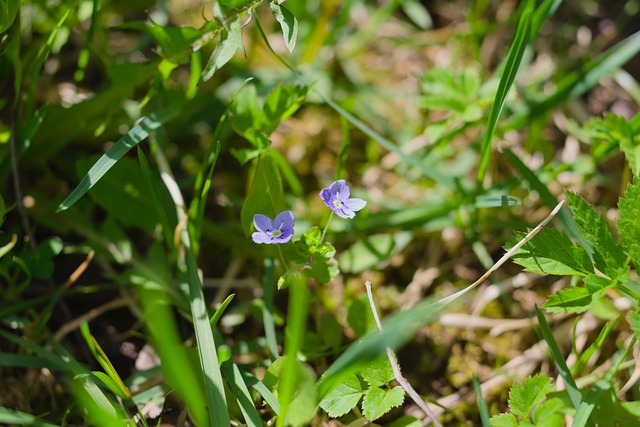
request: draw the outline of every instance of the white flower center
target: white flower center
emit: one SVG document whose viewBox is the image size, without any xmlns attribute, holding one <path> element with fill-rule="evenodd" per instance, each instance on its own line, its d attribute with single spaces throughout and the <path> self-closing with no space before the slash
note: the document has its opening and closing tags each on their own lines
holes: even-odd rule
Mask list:
<svg viewBox="0 0 640 427">
<path fill-rule="evenodd" d="M 274 230 L 269 234 L 273 237 L 278 237 L 282 235 L 282 234 L 281 230 L 275 229 L 277 230 Z"/>
<path fill-rule="evenodd" d="M 336 208 L 341 208 L 343 207 L 343 203 L 340 200 L 336 199 L 333 203 Z"/>
</svg>

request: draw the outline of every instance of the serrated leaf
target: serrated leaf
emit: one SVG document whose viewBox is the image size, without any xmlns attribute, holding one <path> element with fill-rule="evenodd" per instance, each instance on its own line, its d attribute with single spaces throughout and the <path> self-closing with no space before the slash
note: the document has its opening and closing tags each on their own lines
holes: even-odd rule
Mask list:
<svg viewBox="0 0 640 427">
<path fill-rule="evenodd" d="M 230 61 L 237 51 L 243 49 L 242 30 L 241 19 L 239 18 L 230 23 L 228 30 L 224 30 L 222 38 L 212 54 L 200 78 L 200 83 L 206 82 L 208 80 L 223 66 Z"/>
<path fill-rule="evenodd" d="M 404 388 L 397 386 L 389 390 L 384 390 L 378 387 L 370 387 L 366 392 L 362 404 L 363 415 L 368 419 L 372 421 L 375 420 L 391 410 L 393 408 L 401 405 L 404 400 Z"/>
<path fill-rule="evenodd" d="M 535 375 L 534 377 L 530 377 L 525 380 L 524 384 L 515 383 L 511 388 L 509 392 L 509 407 L 512 413 L 523 417 L 527 417 L 531 411 L 533 407 L 544 399 L 549 388 L 551 382 L 550 378 L 544 375 Z"/>
<path fill-rule="evenodd" d="M 587 310 L 597 299 L 606 288 L 613 284 L 610 280 L 599 276 L 592 275 L 585 277 L 585 287 L 573 287 L 561 290 L 550 297 L 544 305 L 544 307 L 548 312 L 555 313 L 581 313 Z"/>
<path fill-rule="evenodd" d="M 628 314 L 630 321 L 631 328 L 635 334 L 636 338 L 640 340 L 640 313 L 637 311 L 630 311 Z"/>
<path fill-rule="evenodd" d="M 379 387 L 385 385 L 395 378 L 390 362 L 386 354 L 385 354 L 371 362 L 361 373 L 361 375 L 366 382 L 371 386 L 377 386 Z"/>
<path fill-rule="evenodd" d="M 620 246 L 615 242 L 606 222 L 595 210 L 590 204 L 573 192 L 566 191 L 565 195 L 572 212 L 579 231 L 583 237 L 591 246 L 593 253 L 594 265 L 601 271 L 612 279 L 624 280 L 624 278 L 628 273 L 628 266 L 626 261 L 626 257 Z"/>
<path fill-rule="evenodd" d="M 617 223 L 617 227 L 624 247 L 629 256 L 632 258 L 636 266 L 640 266 L 640 180 L 636 178 L 633 183 L 628 186 L 623 197 L 619 201 L 619 213 L 620 217 Z"/>
<path fill-rule="evenodd" d="M 291 53 L 294 50 L 298 32 L 298 22 L 294 15 L 282 5 L 278 5 L 275 1 L 270 1 L 270 6 L 273 14 L 277 21 L 280 23 L 286 47 Z"/>
<path fill-rule="evenodd" d="M 536 427 L 561 427 L 565 425 L 564 414 L 563 410 L 568 409 L 560 398 L 552 398 L 542 403 L 534 412 L 533 419 Z"/>
<path fill-rule="evenodd" d="M 632 127 L 632 124 L 623 117 L 612 113 L 606 113 L 602 118 L 590 120 L 584 127 L 591 138 L 594 146 L 597 144 L 614 145 L 618 147 L 624 152 L 630 167 L 636 177 L 640 174 L 640 139 Z"/>
<path fill-rule="evenodd" d="M 357 405 L 361 398 L 364 394 L 359 380 L 356 375 L 352 375 L 346 379 L 337 387 L 333 390 L 320 402 L 319 406 L 331 417 L 335 418 L 340 417 L 346 414 Z"/>
<path fill-rule="evenodd" d="M 259 213 L 268 216 L 273 220 L 278 213 L 283 211 L 284 201 L 282 183 L 278 166 L 274 158 L 268 150 L 264 150 L 260 155 L 255 175 L 250 189 L 241 210 L 241 223 L 246 235 L 250 234 L 254 215 Z"/>
<path fill-rule="evenodd" d="M 593 273 L 593 265 L 584 248 L 573 243 L 568 236 L 554 229 L 545 228 L 536 235 L 514 254 L 513 261 L 530 271 L 538 273 L 560 275 L 577 275 L 584 276 Z M 524 237 L 524 233 L 519 233 L 507 243 L 508 248 L 513 246 Z"/>
<path fill-rule="evenodd" d="M 491 427 L 519 427 L 518 421 L 514 415 L 510 414 L 503 413 L 490 418 Z"/>
</svg>

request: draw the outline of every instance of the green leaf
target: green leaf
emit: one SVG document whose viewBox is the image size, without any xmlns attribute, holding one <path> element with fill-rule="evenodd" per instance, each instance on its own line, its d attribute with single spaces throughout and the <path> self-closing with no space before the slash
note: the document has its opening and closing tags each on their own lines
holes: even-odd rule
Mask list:
<svg viewBox="0 0 640 427">
<path fill-rule="evenodd" d="M 255 175 L 248 194 L 242 207 L 241 214 L 241 223 L 246 235 L 250 235 L 254 215 L 259 213 L 268 216 L 273 220 L 278 213 L 283 212 L 284 198 L 281 178 L 277 162 L 268 150 L 264 150 L 260 155 Z"/>
<path fill-rule="evenodd" d="M 516 417 L 512 414 L 503 413 L 495 416 L 491 417 L 490 422 L 491 420 L 491 427 L 520 427 Z"/>
<path fill-rule="evenodd" d="M 161 56 L 173 62 L 186 63 L 190 56 L 193 49 L 192 45 L 206 34 L 215 29 L 215 24 L 211 22 L 207 23 L 200 28 L 196 28 L 188 26 L 179 27 L 164 25 L 159 25 L 152 22 L 130 21 L 117 26 L 116 29 L 131 29 L 141 31 L 151 36 L 160 48 L 159 52 Z"/>
<path fill-rule="evenodd" d="M 376 266 L 386 264 L 393 255 L 401 251 L 408 245 L 412 238 L 412 232 L 398 232 L 394 234 L 378 234 L 370 236 L 366 239 L 359 240 L 346 250 L 342 252 L 338 258 L 341 270 L 351 273 L 358 273 Z"/>
<path fill-rule="evenodd" d="M 335 418 L 343 416 L 353 409 L 358 403 L 364 394 L 360 381 L 356 375 L 351 375 L 333 390 L 321 401 L 319 405 L 330 417 Z"/>
<path fill-rule="evenodd" d="M 271 9 L 274 16 L 281 26 L 286 47 L 291 53 L 294 50 L 298 31 L 298 22 L 294 15 L 288 10 L 284 6 L 278 5 L 275 1 L 271 1 L 270 4 Z"/>
<path fill-rule="evenodd" d="M 375 386 L 379 387 L 387 384 L 395 378 L 392 367 L 386 354 L 384 354 L 373 361 L 360 373 L 364 380 L 371 386 Z"/>
<path fill-rule="evenodd" d="M 222 38 L 212 54 L 200 78 L 200 84 L 205 82 L 211 78 L 219 69 L 232 59 L 238 49 L 243 50 L 242 29 L 241 20 L 239 16 L 238 18 L 229 24 L 228 30 L 223 30 Z"/>
<path fill-rule="evenodd" d="M 412 416 L 402 416 L 397 419 L 389 424 L 385 425 L 388 427 L 422 427 L 422 422 L 418 419 Z"/>
<path fill-rule="evenodd" d="M 301 425 L 308 425 L 309 420 L 315 415 L 317 406 L 315 386 L 315 374 L 312 369 L 295 358 L 288 356 L 283 356 L 270 365 L 263 380 L 264 384 L 271 389 L 278 390 L 278 397 L 281 407 L 281 412 L 278 418 L 278 425 L 284 424 L 284 418 L 287 419 L 288 424 L 296 426 Z M 287 403 L 286 408 L 282 405 L 282 392 L 283 382 L 287 381 L 286 377 L 287 364 L 294 369 L 290 373 L 296 381 L 292 384 L 293 388 L 290 395 L 291 401 Z"/>
<path fill-rule="evenodd" d="M 64 211 L 73 205 L 101 179 L 129 150 L 148 137 L 149 133 L 158 128 L 173 117 L 177 111 L 175 109 L 163 114 L 153 114 L 144 118 L 137 124 L 124 136 L 117 141 L 90 169 L 78 185 L 58 207 L 57 212 Z"/>
<path fill-rule="evenodd" d="M 308 86 L 290 84 L 288 85 L 278 85 L 266 96 L 262 110 L 261 120 L 258 128 L 269 136 L 279 125 L 283 121 L 297 111 L 303 102 L 308 91 Z"/>
<path fill-rule="evenodd" d="M 638 215 L 638 209 L 640 206 L 640 179 L 636 178 L 633 183 L 628 186 L 623 197 L 619 201 L 619 212 L 620 218 L 618 219 L 617 226 L 623 245 L 627 253 L 633 260 L 636 266 L 640 266 L 640 215 Z"/>
<path fill-rule="evenodd" d="M 613 280 L 618 280 L 627 281 L 623 279 L 628 273 L 628 267 L 625 255 L 621 248 L 614 240 L 607 223 L 601 216 L 597 214 L 594 208 L 580 197 L 572 192 L 566 190 L 565 195 L 572 212 L 579 231 L 583 237 L 592 247 L 595 266 Z"/>
<path fill-rule="evenodd" d="M 516 76 L 525 50 L 529 40 L 531 26 L 532 14 L 531 9 L 526 9 L 522 14 L 519 21 L 515 36 L 510 48 L 490 112 L 481 145 L 481 159 L 478 167 L 477 178 L 478 184 L 482 184 L 486 173 L 491 153 L 491 144 L 498 121 L 503 108 L 506 102 L 507 96 Z"/>
<path fill-rule="evenodd" d="M 376 324 L 372 314 L 368 299 L 365 294 L 357 298 L 347 301 L 347 321 L 349 325 L 354 331 L 357 337 L 360 337 L 364 335 L 369 331 L 375 329 Z"/>
<path fill-rule="evenodd" d="M 608 146 L 614 146 L 624 152 L 633 173 L 637 177 L 640 173 L 640 139 L 633 128 L 632 124 L 623 117 L 612 113 L 607 113 L 601 118 L 593 119 L 585 124 L 584 129 L 591 138 L 593 144 L 604 144 Z"/>
<path fill-rule="evenodd" d="M 0 407 L 0 423 L 8 425 L 21 425 L 39 427 L 57 427 L 57 425 L 49 423 L 40 419 L 33 415 L 23 412 L 2 407 Z M 0 0 L 0 6 L 7 0 Z M 4 13 L 0 8 L 0 15 Z M 20 3 L 17 0 L 16 3 Z"/>
<path fill-rule="evenodd" d="M 562 400 L 558 398 L 551 398 L 538 406 L 534 412 L 533 419 L 536 427 L 561 427 L 565 425 L 564 412 L 567 408 Z"/>
<path fill-rule="evenodd" d="M 601 426 L 635 426 L 640 425 L 640 401 L 622 402 L 618 397 L 615 387 L 609 387 L 605 394 L 599 399 L 595 408 L 591 414 L 591 420 Z"/>
<path fill-rule="evenodd" d="M 110 173 L 102 178 L 99 182 L 95 184 L 90 193 L 91 199 L 100 206 L 113 218 L 126 227 L 134 226 L 152 232 L 158 222 L 158 210 L 151 195 L 143 174 L 138 163 L 131 158 L 123 157 L 111 168 Z M 92 156 L 80 160 L 77 165 L 78 175 L 83 176 L 92 164 L 96 164 L 97 158 Z"/>
<path fill-rule="evenodd" d="M 573 287 L 561 290 L 550 297 L 544 305 L 544 308 L 551 313 L 581 313 L 589 309 L 596 301 L 602 292 L 612 285 L 611 280 L 595 275 L 590 275 L 585 278 L 585 287 Z"/>
<path fill-rule="evenodd" d="M 640 340 L 640 312 L 636 311 L 630 311 L 628 314 L 630 321 L 631 328 L 633 331 L 635 335 L 637 340 Z"/>
<path fill-rule="evenodd" d="M 246 423 L 247 427 L 262 427 L 263 423 L 262 423 L 258 412 L 240 371 L 239 367 L 234 363 L 229 360 L 222 363 L 221 368 L 230 386 L 234 393 Z"/>
<path fill-rule="evenodd" d="M 550 378 L 540 374 L 526 379 L 523 384 L 515 383 L 511 388 L 509 392 L 509 397 L 508 404 L 512 413 L 523 417 L 528 417 L 533 407 L 544 400 L 550 386 L 551 382 Z"/>
<path fill-rule="evenodd" d="M 404 388 L 397 386 L 389 390 L 384 390 L 378 387 L 370 387 L 366 392 L 362 404 L 363 415 L 368 419 L 372 421 L 379 418 L 393 408 L 401 405 L 404 400 Z"/>
<path fill-rule="evenodd" d="M 576 275 L 585 276 L 593 273 L 593 265 L 585 249 L 571 242 L 568 236 L 554 229 L 545 228 L 536 235 L 514 254 L 512 258 L 515 262 L 530 271 L 543 274 L 566 275 Z M 525 233 L 518 233 L 507 243 L 506 247 L 512 247 L 524 237 Z"/>
<path fill-rule="evenodd" d="M 20 0 L 0 0 L 0 35 L 6 31 L 10 28 L 14 21 L 17 15 L 17 13 L 20 7 Z"/>
</svg>

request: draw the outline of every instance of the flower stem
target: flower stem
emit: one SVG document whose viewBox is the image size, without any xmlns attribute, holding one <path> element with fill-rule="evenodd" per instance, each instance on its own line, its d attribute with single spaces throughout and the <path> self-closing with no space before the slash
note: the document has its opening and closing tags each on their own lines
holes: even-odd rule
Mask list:
<svg viewBox="0 0 640 427">
<path fill-rule="evenodd" d="M 280 261 L 287 272 L 288 270 L 289 272 L 288 264 L 287 264 L 282 251 L 281 246 L 279 243 L 278 246 L 277 244 L 280 260 Z"/>
<path fill-rule="evenodd" d="M 334 212 L 331 212 L 330 216 L 324 229 L 321 236 L 320 244 L 324 243 L 323 242 L 328 229 L 334 214 Z"/>
</svg>

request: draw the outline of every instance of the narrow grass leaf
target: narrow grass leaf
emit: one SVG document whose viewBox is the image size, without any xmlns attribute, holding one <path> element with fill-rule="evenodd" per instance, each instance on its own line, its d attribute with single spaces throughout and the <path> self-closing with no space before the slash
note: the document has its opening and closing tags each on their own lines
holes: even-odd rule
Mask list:
<svg viewBox="0 0 640 427">
<path fill-rule="evenodd" d="M 584 427 L 589 423 L 589 419 L 593 411 L 600 400 L 604 393 L 608 392 L 611 386 L 606 380 L 599 380 L 590 390 L 576 411 L 576 414 L 573 421 L 572 427 Z"/>
<path fill-rule="evenodd" d="M 153 114 L 144 118 L 120 139 L 95 163 L 83 178 L 79 184 L 59 206 L 57 212 L 64 211 L 73 205 L 97 183 L 121 157 L 125 155 L 129 150 L 148 137 L 150 132 L 158 128 L 175 114 L 178 110 L 173 110 L 164 114 Z"/>
<path fill-rule="evenodd" d="M 278 344 L 276 335 L 275 324 L 273 316 L 274 310 L 274 285 L 275 265 L 273 259 L 274 258 L 266 257 L 264 261 L 264 272 L 262 280 L 263 288 L 263 299 L 264 303 L 262 307 L 262 311 L 263 325 L 265 333 L 265 337 L 270 356 L 272 362 L 276 360 L 279 356 Z"/>
<path fill-rule="evenodd" d="M 536 314 L 542 335 L 546 342 L 553 360 L 558 370 L 560 375 L 563 379 L 569 396 L 574 408 L 578 408 L 582 402 L 582 396 L 580 390 L 577 386 L 575 381 L 569 369 L 550 328 L 542 311 L 536 306 Z"/>
<path fill-rule="evenodd" d="M 246 383 L 251 387 L 259 394 L 260 394 L 269 407 L 273 410 L 276 415 L 280 415 L 280 405 L 277 398 L 273 394 L 269 388 L 261 381 L 251 374 L 242 370 L 241 373 Z"/>
<path fill-rule="evenodd" d="M 245 383 L 240 370 L 236 364 L 229 360 L 221 365 L 222 370 L 230 386 L 234 393 L 242 413 L 247 426 L 250 427 L 262 427 L 263 425 L 259 414 L 253 402 L 253 400 Z"/>
<path fill-rule="evenodd" d="M 236 294 L 231 294 L 224 300 L 220 306 L 211 317 L 210 319 L 210 323 L 212 327 L 215 326 L 224 313 L 227 307 L 233 299 L 235 295 Z"/>
<path fill-rule="evenodd" d="M 505 126 L 510 129 L 518 129 L 524 126 L 534 118 L 544 114 L 567 100 L 575 98 L 583 94 L 597 85 L 601 78 L 616 71 L 640 52 L 640 32 L 637 32 L 615 45 L 595 59 L 587 63 L 580 69 L 568 75 L 558 82 L 556 91 L 544 99 L 534 103 L 530 103 L 527 108 L 512 117 Z"/>
<path fill-rule="evenodd" d="M 553 209 L 557 205 L 558 201 L 556 197 L 551 192 L 546 185 L 539 180 L 537 174 L 524 164 L 520 158 L 509 149 L 505 149 L 503 153 L 507 159 L 516 170 L 521 177 L 525 180 L 534 191 L 536 191 L 543 202 L 549 209 Z M 589 245 L 580 234 L 568 208 L 563 207 L 558 216 L 568 234 L 579 242 L 590 253 L 591 249 Z"/>
<path fill-rule="evenodd" d="M 290 276 L 289 288 L 290 292 L 288 308 L 287 322 L 285 332 L 284 360 L 281 373 L 278 384 L 278 398 L 281 408 L 281 413 L 277 421 L 277 427 L 283 427 L 292 401 L 296 390 L 300 384 L 299 371 L 297 356 L 298 352 L 302 349 L 302 345 L 306 329 L 306 320 L 310 295 L 307 288 L 306 278 L 301 272 L 293 272 Z"/>
<path fill-rule="evenodd" d="M 532 40 L 536 37 L 540 29 L 544 23 L 549 17 L 553 15 L 562 2 L 564 0 L 544 0 L 536 9 L 533 15 L 532 19 L 530 37 Z"/>
<path fill-rule="evenodd" d="M 59 427 L 55 424 L 51 424 L 40 419 L 30 414 L 16 410 L 0 407 L 0 423 L 11 425 L 24 425 L 38 427 Z"/>
<path fill-rule="evenodd" d="M 479 381 L 475 375 L 473 375 L 472 380 L 477 402 L 478 409 L 482 424 L 482 427 L 491 427 L 491 424 L 489 415 L 489 411 L 485 400 L 484 399 Z"/>
<path fill-rule="evenodd" d="M 20 354 L 6 353 L 0 353 L 0 366 L 5 367 L 16 367 L 40 369 L 45 368 L 54 371 L 65 371 L 65 366 L 61 363 L 52 363 L 51 359 L 38 356 Z"/>
<path fill-rule="evenodd" d="M 477 184 L 481 186 L 486 173 L 491 153 L 491 144 L 495 130 L 510 89 L 515 79 L 523 55 L 528 43 L 530 34 L 532 14 L 531 10 L 525 10 L 521 16 L 516 33 L 508 54 L 507 59 L 489 115 L 483 138 L 481 145 L 481 160 L 478 168 L 477 177 Z"/>
<path fill-rule="evenodd" d="M 350 376 L 357 373 L 378 357 L 386 353 L 386 348 L 390 347 L 395 350 L 412 338 L 420 328 L 435 321 L 446 306 L 441 304 L 435 304 L 436 298 L 429 298 L 409 310 L 393 315 L 384 321 L 382 333 L 377 331 L 370 333 L 350 346 L 342 354 L 325 372 L 317 383 L 318 397 L 322 401 L 328 393 Z"/>
</svg>

